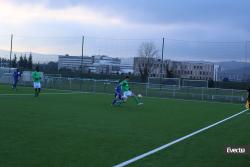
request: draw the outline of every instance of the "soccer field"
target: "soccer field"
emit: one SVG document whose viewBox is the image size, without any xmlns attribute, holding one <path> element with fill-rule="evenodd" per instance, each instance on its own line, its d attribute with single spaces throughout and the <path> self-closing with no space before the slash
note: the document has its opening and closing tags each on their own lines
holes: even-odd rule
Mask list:
<svg viewBox="0 0 250 167">
<path fill-rule="evenodd" d="M 51 90 L 45 89 L 39 98 L 34 98 L 32 88 L 20 88 L 17 92 L 13 91 L 7 86 L 0 86 L 0 166 L 7 167 L 19 166 L 24 167 L 64 167 L 69 166 L 78 167 L 99 167 L 110 167 L 116 165 L 175 140 L 244 110 L 244 106 L 239 104 L 217 103 L 154 98 L 143 98 L 144 105 L 138 107 L 132 98 L 126 103 L 120 106 L 111 106 L 111 101 L 113 96 L 102 94 L 91 94 L 75 92 Z M 250 145 L 250 115 L 244 113 L 214 127 L 149 156 L 139 160 L 128 166 L 166 167 L 164 166 L 179 167 L 226 167 L 231 166 L 250 167 L 250 155 L 226 155 L 224 152 L 225 147 L 229 145 Z"/>
</svg>

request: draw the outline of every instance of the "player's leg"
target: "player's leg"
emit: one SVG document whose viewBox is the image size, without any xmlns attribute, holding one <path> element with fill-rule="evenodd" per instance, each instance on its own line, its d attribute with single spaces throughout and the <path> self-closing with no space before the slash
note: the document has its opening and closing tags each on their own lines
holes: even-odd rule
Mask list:
<svg viewBox="0 0 250 167">
<path fill-rule="evenodd" d="M 38 95 L 38 86 L 36 82 L 34 82 L 34 92 L 35 92 L 34 96 L 37 97 Z"/>
<path fill-rule="evenodd" d="M 37 88 L 34 88 L 35 94 L 34 96 L 37 97 L 38 96 L 38 92 L 37 94 L 38 91 Z"/>
<path fill-rule="evenodd" d="M 36 86 L 38 86 L 37 95 L 38 97 L 41 91 L 41 83 L 37 83 L 39 84 Z"/>
<path fill-rule="evenodd" d="M 130 96 L 134 98 L 137 104 L 138 105 L 142 105 L 143 104 L 135 94 L 131 91 L 127 91 L 127 96 L 129 97 Z"/>
<path fill-rule="evenodd" d="M 18 79 L 17 81 L 16 79 L 15 86 L 15 90 L 17 90 Z"/>
<path fill-rule="evenodd" d="M 131 91 L 130 90 L 129 96 L 133 97 L 135 100 L 137 104 L 138 105 L 142 105 L 143 104 L 135 94 Z"/>
<path fill-rule="evenodd" d="M 248 111 L 245 113 L 250 114 L 250 101 L 249 96 L 246 101 L 245 106 Z"/>
<path fill-rule="evenodd" d="M 143 104 L 138 97 L 134 94 L 133 96 L 137 104 L 138 105 L 142 105 Z"/>
<path fill-rule="evenodd" d="M 117 99 L 117 104 L 119 104 L 119 105 L 123 103 L 124 101 L 123 102 L 123 98 L 122 94 L 119 93 L 117 97 L 118 101 Z"/>
<path fill-rule="evenodd" d="M 14 89 L 16 89 L 16 80 L 14 79 L 12 87 Z"/>
<path fill-rule="evenodd" d="M 116 92 L 113 100 L 112 103 L 112 105 L 115 105 L 118 99 L 118 97 L 116 96 L 118 96 Z"/>
<path fill-rule="evenodd" d="M 128 98 L 128 96 L 127 92 L 124 92 L 122 98 L 123 102 L 126 102 Z"/>
<path fill-rule="evenodd" d="M 250 112 L 250 100 L 249 96 L 247 100 L 248 102 L 248 115 Z"/>
</svg>

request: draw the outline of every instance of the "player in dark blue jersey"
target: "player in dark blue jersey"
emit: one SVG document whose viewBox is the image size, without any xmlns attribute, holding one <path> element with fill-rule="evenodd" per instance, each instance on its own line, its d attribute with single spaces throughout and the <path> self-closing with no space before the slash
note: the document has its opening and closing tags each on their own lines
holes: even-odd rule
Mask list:
<svg viewBox="0 0 250 167">
<path fill-rule="evenodd" d="M 17 90 L 17 84 L 19 80 L 19 79 L 21 76 L 21 71 L 20 73 L 19 69 L 16 69 L 13 74 L 13 83 L 12 88 L 16 90 Z"/>
<path fill-rule="evenodd" d="M 121 79 L 116 86 L 115 89 L 115 96 L 114 94 L 115 98 L 113 100 L 112 105 L 118 105 L 122 103 L 123 102 L 122 95 L 123 95 L 122 92 L 122 88 L 120 82 L 121 84 Z"/>
</svg>

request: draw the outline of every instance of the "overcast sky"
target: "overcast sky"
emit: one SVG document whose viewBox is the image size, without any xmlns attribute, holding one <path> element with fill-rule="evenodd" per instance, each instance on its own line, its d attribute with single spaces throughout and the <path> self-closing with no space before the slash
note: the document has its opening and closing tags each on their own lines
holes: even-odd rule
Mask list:
<svg viewBox="0 0 250 167">
<path fill-rule="evenodd" d="M 110 38 L 137 39 L 153 39 L 157 41 L 155 44 L 160 46 L 160 40 L 163 36 L 169 39 L 178 39 L 190 41 L 214 41 L 243 42 L 250 39 L 250 9 L 250 0 L 145 0 L 39 0 L 0 0 L 0 49 L 4 49 L 9 47 L 9 34 L 14 33 L 14 49 L 19 50 L 34 51 L 46 53 L 54 53 L 63 54 L 68 51 L 69 53 L 76 54 L 81 53 L 75 48 L 80 48 L 81 35 L 86 35 L 86 46 L 91 45 L 88 51 L 95 49 L 91 54 L 103 53 L 106 48 L 112 48 L 113 44 L 121 43 L 121 46 L 113 47 L 117 50 L 116 54 L 120 51 L 127 51 L 127 55 L 123 53 L 119 56 L 133 56 L 132 50 L 138 47 L 139 40 L 136 42 L 117 40 L 104 41 L 92 37 Z M 201 49 L 207 48 L 211 51 L 211 45 L 206 46 L 202 43 L 179 42 L 178 41 L 168 41 L 169 52 L 173 57 L 178 56 L 181 51 L 183 57 L 184 50 L 188 58 L 202 53 L 207 51 L 195 52 Z M 222 59 L 229 56 L 233 59 L 240 55 L 243 60 L 244 54 L 244 44 L 237 43 L 232 47 L 237 49 L 228 53 L 224 51 L 232 48 L 231 43 L 227 45 L 220 43 L 221 48 L 212 49 L 214 52 L 203 56 L 205 59 L 219 52 Z M 110 54 L 107 50 L 105 54 Z"/>
</svg>

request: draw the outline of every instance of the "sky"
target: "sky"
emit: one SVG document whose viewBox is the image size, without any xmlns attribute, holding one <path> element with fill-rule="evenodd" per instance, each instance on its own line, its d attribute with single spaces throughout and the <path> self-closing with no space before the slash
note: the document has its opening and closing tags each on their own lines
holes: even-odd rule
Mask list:
<svg viewBox="0 0 250 167">
<path fill-rule="evenodd" d="M 10 34 L 14 34 L 13 48 L 17 51 L 29 51 L 42 53 L 61 54 L 68 54 L 81 55 L 81 41 L 83 34 L 85 38 L 85 54 L 109 54 L 113 56 L 126 57 L 135 56 L 140 44 L 146 41 L 153 41 L 160 50 L 162 38 L 166 37 L 166 57 L 174 59 L 189 59 L 196 58 L 201 60 L 212 59 L 230 59 L 234 60 L 239 58 L 245 60 L 245 41 L 250 40 L 250 24 L 249 20 L 250 12 L 249 8 L 250 4 L 250 0 L 153 0 L 68 0 L 0 0 L 0 49 L 8 49 Z"/>
</svg>

